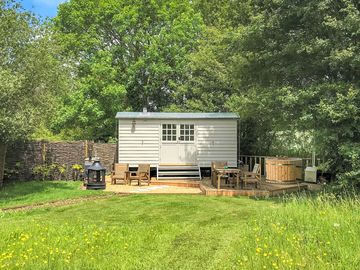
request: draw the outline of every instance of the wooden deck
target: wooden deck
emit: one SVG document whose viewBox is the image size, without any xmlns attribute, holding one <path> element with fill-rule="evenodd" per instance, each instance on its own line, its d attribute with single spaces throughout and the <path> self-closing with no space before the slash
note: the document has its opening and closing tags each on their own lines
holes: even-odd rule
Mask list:
<svg viewBox="0 0 360 270">
<path fill-rule="evenodd" d="M 179 180 L 175 179 L 173 180 L 153 180 L 151 181 L 151 185 L 163 185 L 181 187 L 187 187 L 196 188 L 200 188 L 200 186 L 202 181 L 198 180 Z"/>
<path fill-rule="evenodd" d="M 271 196 L 281 195 L 282 194 L 296 192 L 304 190 L 308 190 L 308 185 L 304 183 L 295 184 L 289 185 L 278 184 L 268 183 L 263 182 L 261 185 L 261 188 L 257 189 L 253 188 L 250 186 L 245 189 L 223 188 L 219 190 L 212 186 L 210 180 L 203 180 L 200 186 L 200 188 L 206 196 L 258 196 L 262 197 Z"/>
<path fill-rule="evenodd" d="M 308 184 L 304 183 L 294 184 L 289 185 L 270 183 L 263 182 L 260 189 L 256 189 L 249 185 L 246 189 L 223 188 L 219 190 L 212 186 L 210 179 L 205 179 L 201 181 L 197 180 L 154 180 L 150 183 L 153 185 L 162 185 L 182 187 L 200 188 L 204 195 L 209 196 L 273 196 L 280 195 L 282 194 L 296 192 L 304 190 L 308 190 Z"/>
<path fill-rule="evenodd" d="M 292 184 L 283 184 L 267 183 L 263 180 L 260 189 L 255 189 L 251 184 L 245 189 L 223 188 L 219 190 L 211 184 L 211 180 L 208 178 L 201 180 L 182 180 L 178 179 L 162 180 L 157 180 L 153 179 L 148 192 L 148 186 L 142 186 L 112 185 L 108 182 L 107 189 L 109 191 L 113 191 L 126 194 L 139 192 L 138 189 L 143 193 L 147 193 L 186 194 L 202 194 L 208 196 L 257 196 L 261 197 L 274 196 L 305 190 L 317 190 L 321 188 L 321 185 L 304 183 Z M 152 185 L 155 188 L 151 188 Z"/>
</svg>

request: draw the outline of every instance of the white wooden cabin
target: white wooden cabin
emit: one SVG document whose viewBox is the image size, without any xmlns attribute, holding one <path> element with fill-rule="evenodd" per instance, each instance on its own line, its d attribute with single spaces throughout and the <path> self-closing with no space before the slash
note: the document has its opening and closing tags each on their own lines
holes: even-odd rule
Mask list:
<svg viewBox="0 0 360 270">
<path fill-rule="evenodd" d="M 185 169 L 189 172 L 192 168 L 198 171 L 196 178 L 200 178 L 200 167 L 211 167 L 211 161 L 227 161 L 230 167 L 237 165 L 238 145 L 238 116 L 233 113 L 167 113 L 145 112 L 118 112 L 116 118 L 118 121 L 118 163 L 129 163 L 130 167 L 136 167 L 141 163 L 149 163 L 152 167 L 156 167 L 158 170 L 157 174 L 158 178 L 174 178 L 183 176 L 187 173 L 180 171 Z"/>
</svg>

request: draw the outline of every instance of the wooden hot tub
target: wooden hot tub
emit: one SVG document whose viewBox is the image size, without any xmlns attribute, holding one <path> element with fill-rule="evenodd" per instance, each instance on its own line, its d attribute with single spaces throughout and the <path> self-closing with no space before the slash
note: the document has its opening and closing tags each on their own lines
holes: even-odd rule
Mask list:
<svg viewBox="0 0 360 270">
<path fill-rule="evenodd" d="M 302 158 L 273 157 L 275 158 L 265 158 L 266 170 L 266 181 L 276 183 L 289 184 L 297 182 L 303 178 L 302 173 Z"/>
</svg>

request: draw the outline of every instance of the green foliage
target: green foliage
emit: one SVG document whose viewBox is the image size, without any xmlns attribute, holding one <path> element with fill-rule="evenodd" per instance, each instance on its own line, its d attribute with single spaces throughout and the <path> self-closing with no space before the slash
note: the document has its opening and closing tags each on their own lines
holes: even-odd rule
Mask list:
<svg viewBox="0 0 360 270">
<path fill-rule="evenodd" d="M 188 60 L 186 78 L 184 82 L 177 87 L 177 90 L 174 94 L 174 103 L 170 104 L 166 110 L 179 111 L 195 111 L 199 112 L 204 111 L 209 112 L 226 111 L 226 101 L 233 92 L 231 76 L 231 61 L 226 50 L 226 44 L 229 33 L 228 31 L 221 31 L 213 27 L 209 27 L 204 33 L 197 50 L 187 56 Z"/>
<path fill-rule="evenodd" d="M 60 112 L 54 127 L 57 132 L 64 128 L 72 129 L 76 137 L 105 140 L 114 135 L 115 125 L 114 117 L 117 111 L 122 111 L 128 109 L 138 111 L 145 105 L 151 110 L 159 110 L 171 103 L 176 86 L 182 82 L 186 64 L 186 54 L 192 51 L 202 30 L 202 21 L 200 15 L 194 11 L 193 6 L 190 2 L 178 0 L 166 1 L 145 1 L 140 0 L 128 1 L 97 1 L 73 0 L 60 5 L 58 16 L 55 19 L 55 28 L 58 37 L 65 46 L 63 54 L 71 59 L 77 70 L 77 83 L 76 88 L 65 101 L 65 106 Z"/>
<path fill-rule="evenodd" d="M 51 37 L 51 30 L 45 26 L 41 25 L 32 14 L 22 11 L 19 5 L 12 1 L 0 1 L 0 8 L 0 101 L 1 105 L 0 112 L 0 142 L 5 143 L 11 142 L 28 137 L 36 129 L 36 125 L 41 121 L 46 121 L 56 107 L 56 103 L 59 99 L 61 93 L 65 82 L 62 64 L 55 57 L 58 48 Z"/>
<path fill-rule="evenodd" d="M 313 138 L 308 140 L 307 148 L 310 153 L 314 144 L 318 154 L 328 160 L 326 169 L 339 175 L 341 179 L 359 183 L 359 163 L 357 159 L 359 152 L 360 124 L 359 120 L 360 94 L 359 74 L 360 66 L 360 47 L 358 42 L 359 36 L 360 17 L 359 6 L 353 1 L 327 1 L 302 1 L 295 4 L 291 1 L 272 1 L 260 2 L 253 5 L 250 23 L 238 31 L 238 35 L 234 37 L 232 45 L 234 52 L 234 86 L 239 90 L 230 100 L 228 104 L 230 109 L 238 112 L 242 117 L 247 133 L 253 131 L 253 138 L 241 142 L 248 147 L 248 151 L 266 154 L 273 153 L 272 147 L 277 145 L 285 133 L 296 139 L 296 134 L 305 134 Z"/>
<path fill-rule="evenodd" d="M 195 0 L 194 3 L 196 8 L 201 14 L 206 25 L 212 27 L 216 27 L 220 29 L 229 28 L 233 29 L 237 27 L 248 23 L 250 18 L 251 11 L 251 0 L 234 1 L 224 0 Z"/>
<path fill-rule="evenodd" d="M 48 164 L 38 165 L 33 168 L 33 173 L 35 177 L 34 176 L 35 179 L 46 180 L 62 180 L 65 178 L 66 166 L 65 164 L 59 165 L 61 164 L 54 163 L 52 164 Z"/>
<path fill-rule="evenodd" d="M 80 176 L 83 171 L 83 166 L 79 164 L 74 164 L 72 165 L 73 175 L 73 180 L 79 180 Z"/>
<path fill-rule="evenodd" d="M 112 67 L 112 61 L 107 52 L 100 53 L 99 51 L 98 55 L 91 64 L 91 69 L 84 79 L 81 78 L 77 88 L 69 92 L 67 96 L 64 100 L 64 106 L 58 111 L 57 115 L 52 124 L 53 130 L 67 137 L 78 139 L 95 139 L 105 140 L 114 135 L 115 129 L 115 122 L 114 120 L 115 112 L 125 110 L 125 96 L 126 92 L 124 86 L 116 84 L 117 74 L 114 67 Z"/>
<path fill-rule="evenodd" d="M 73 170 L 81 171 L 83 169 L 82 165 L 78 164 L 74 164 L 72 167 Z"/>
</svg>

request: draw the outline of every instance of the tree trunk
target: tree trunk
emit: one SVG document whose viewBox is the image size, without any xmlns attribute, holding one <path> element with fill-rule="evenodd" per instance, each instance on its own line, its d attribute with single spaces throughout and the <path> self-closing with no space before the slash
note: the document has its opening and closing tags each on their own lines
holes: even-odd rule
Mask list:
<svg viewBox="0 0 360 270">
<path fill-rule="evenodd" d="M 4 186 L 3 185 L 3 181 L 5 165 L 5 159 L 6 155 L 7 145 L 1 142 L 0 143 L 0 187 Z"/>
</svg>

